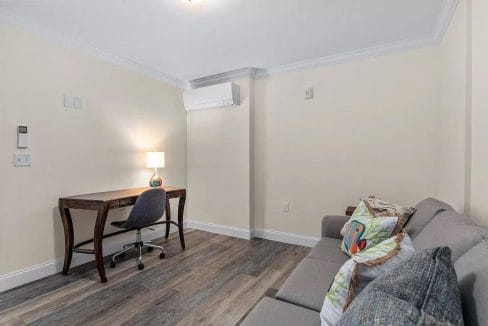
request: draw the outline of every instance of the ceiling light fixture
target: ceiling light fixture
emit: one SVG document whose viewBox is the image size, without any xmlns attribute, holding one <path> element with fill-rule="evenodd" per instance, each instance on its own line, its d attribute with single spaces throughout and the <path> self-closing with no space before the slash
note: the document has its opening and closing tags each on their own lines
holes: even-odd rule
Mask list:
<svg viewBox="0 0 488 326">
<path fill-rule="evenodd" d="M 202 0 L 180 0 L 179 2 L 184 6 L 188 8 L 193 8 L 194 7 L 199 8 L 204 5 L 208 4 L 206 1 Z M 0 0 L 0 4 L 1 2 L 3 0 Z M 194 9 L 190 9 L 192 10 Z"/>
</svg>

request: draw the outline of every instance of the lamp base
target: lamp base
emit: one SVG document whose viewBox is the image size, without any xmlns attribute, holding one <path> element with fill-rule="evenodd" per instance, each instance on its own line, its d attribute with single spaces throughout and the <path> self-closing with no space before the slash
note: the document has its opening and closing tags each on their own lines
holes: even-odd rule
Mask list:
<svg viewBox="0 0 488 326">
<path fill-rule="evenodd" d="M 158 173 L 157 175 L 157 171 L 155 171 L 149 182 L 150 187 L 154 188 L 161 187 L 163 183 L 163 181 L 161 177 L 159 177 Z"/>
</svg>

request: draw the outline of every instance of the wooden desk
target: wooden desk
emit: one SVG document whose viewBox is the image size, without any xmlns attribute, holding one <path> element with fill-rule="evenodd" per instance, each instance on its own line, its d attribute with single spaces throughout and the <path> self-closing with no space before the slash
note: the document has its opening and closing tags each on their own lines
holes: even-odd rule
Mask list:
<svg viewBox="0 0 488 326">
<path fill-rule="evenodd" d="M 61 216 L 64 229 L 65 239 L 65 251 L 63 271 L 64 276 L 68 273 L 70 266 L 73 252 L 95 255 L 96 264 L 102 283 L 107 282 L 107 279 L 103 262 L 103 239 L 109 237 L 129 231 L 124 230 L 104 235 L 104 228 L 109 210 L 133 205 L 141 193 L 151 188 L 137 188 L 114 191 L 89 194 L 62 198 L 59 199 L 59 209 Z M 166 224 L 165 237 L 168 238 L 171 224 L 177 225 L 179 231 L 179 235 L 182 248 L 185 249 L 185 245 L 183 229 L 183 215 L 186 198 L 186 190 L 181 188 L 167 187 L 163 187 L 166 192 L 166 219 L 156 224 Z M 94 238 L 74 245 L 74 235 L 72 219 L 70 209 L 94 210 L 98 212 L 94 228 Z M 171 221 L 171 212 L 169 200 L 173 198 L 179 198 L 178 213 L 178 222 Z M 81 246 L 91 243 L 94 242 L 94 249 L 82 249 Z"/>
</svg>

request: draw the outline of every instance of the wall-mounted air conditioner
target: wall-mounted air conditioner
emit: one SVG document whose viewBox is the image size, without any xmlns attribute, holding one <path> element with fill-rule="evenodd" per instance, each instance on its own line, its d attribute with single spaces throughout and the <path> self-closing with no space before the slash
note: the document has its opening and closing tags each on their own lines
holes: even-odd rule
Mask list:
<svg viewBox="0 0 488 326">
<path fill-rule="evenodd" d="M 188 90 L 183 92 L 183 99 L 185 108 L 187 111 L 212 108 L 219 108 L 231 106 L 240 105 L 240 86 L 230 82 L 211 86 Z"/>
</svg>

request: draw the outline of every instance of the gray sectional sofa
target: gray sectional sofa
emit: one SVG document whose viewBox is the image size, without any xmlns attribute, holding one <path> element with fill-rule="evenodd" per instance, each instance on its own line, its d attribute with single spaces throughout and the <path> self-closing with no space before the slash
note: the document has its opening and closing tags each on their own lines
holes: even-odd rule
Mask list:
<svg viewBox="0 0 488 326">
<path fill-rule="evenodd" d="M 416 211 L 408 223 L 406 229 L 411 237 L 416 251 L 441 246 L 449 246 L 452 251 L 452 259 L 457 274 L 463 308 L 463 314 L 466 325 L 488 325 L 488 229 L 476 225 L 465 215 L 458 213 L 447 204 L 432 198 L 428 198 L 420 202 L 416 207 Z M 322 238 L 288 278 L 274 298 L 265 297 L 254 307 L 242 322 L 242 326 L 259 325 L 320 325 L 320 319 L 319 315 L 325 295 L 335 275 L 343 264 L 348 258 L 340 249 L 341 237 L 340 230 L 349 217 L 343 216 L 325 216 L 322 223 Z"/>
</svg>

